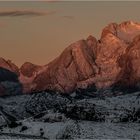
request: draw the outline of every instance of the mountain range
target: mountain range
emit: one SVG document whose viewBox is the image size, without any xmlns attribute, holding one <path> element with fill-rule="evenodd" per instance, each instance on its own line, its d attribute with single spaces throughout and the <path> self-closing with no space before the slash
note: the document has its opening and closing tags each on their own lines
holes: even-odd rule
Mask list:
<svg viewBox="0 0 140 140">
<path fill-rule="evenodd" d="M 44 91 L 52 91 L 65 94 L 69 94 L 75 91 L 79 92 L 81 91 L 88 90 L 93 91 L 102 90 L 110 88 L 114 90 L 125 90 L 129 91 L 134 90 L 140 90 L 140 23 L 130 21 L 126 21 L 119 24 L 115 23 L 112 23 L 106 26 L 102 31 L 100 39 L 98 40 L 94 37 L 90 35 L 87 39 L 83 39 L 69 45 L 59 56 L 51 62 L 47 64 L 42 66 L 33 64 L 29 62 L 26 62 L 19 68 L 9 60 L 6 60 L 0 57 L 0 95 L 10 95 L 23 93 L 25 94 Z"/>
</svg>

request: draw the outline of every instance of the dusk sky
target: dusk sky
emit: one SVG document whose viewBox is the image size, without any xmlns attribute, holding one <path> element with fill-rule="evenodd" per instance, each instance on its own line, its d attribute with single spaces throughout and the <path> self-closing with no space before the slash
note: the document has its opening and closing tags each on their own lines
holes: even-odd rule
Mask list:
<svg viewBox="0 0 140 140">
<path fill-rule="evenodd" d="M 79 2 L 72 1 L 68 2 L 36 2 L 2 2 L 1 0 L 0 5 L 0 56 L 6 59 L 9 59 L 19 66 L 25 62 L 25 61 L 29 61 L 33 63 L 42 65 L 46 64 L 55 58 L 68 46 L 72 43 L 76 41 L 82 39 L 86 39 L 90 35 L 92 35 L 99 39 L 102 29 L 108 24 L 112 22 L 121 23 L 119 22 L 130 20 L 134 21 L 139 22 L 140 16 L 139 17 L 140 9 L 140 2 L 106 2 L 95 2 L 97 1 Z"/>
</svg>

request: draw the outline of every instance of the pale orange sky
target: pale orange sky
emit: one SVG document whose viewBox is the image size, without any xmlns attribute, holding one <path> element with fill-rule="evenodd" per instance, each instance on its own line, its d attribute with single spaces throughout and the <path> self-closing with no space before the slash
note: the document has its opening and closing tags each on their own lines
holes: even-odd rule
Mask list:
<svg viewBox="0 0 140 140">
<path fill-rule="evenodd" d="M 90 34 L 98 38 L 99 37 L 104 26 L 105 26 L 109 23 L 114 22 L 121 23 L 119 22 L 130 20 L 134 21 L 139 22 L 140 2 L 95 2 L 77 2 L 73 1 L 69 2 L 27 2 L 0 2 L 0 56 L 6 59 L 9 59 L 19 66 L 26 61 L 29 61 L 33 63 L 42 65 L 47 63 L 52 60 L 60 54 L 67 46 L 76 41 L 84 38 L 85 40 Z"/>
</svg>

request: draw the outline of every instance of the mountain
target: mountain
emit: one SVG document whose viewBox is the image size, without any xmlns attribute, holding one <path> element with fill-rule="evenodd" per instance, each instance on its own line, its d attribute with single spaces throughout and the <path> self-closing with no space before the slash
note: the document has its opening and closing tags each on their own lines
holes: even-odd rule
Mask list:
<svg viewBox="0 0 140 140">
<path fill-rule="evenodd" d="M 28 93 L 42 91 L 47 90 L 52 91 L 56 91 L 62 93 L 71 93 L 74 91 L 81 91 L 91 89 L 89 90 L 95 91 L 99 89 L 106 89 L 112 87 L 115 89 L 139 89 L 140 79 L 140 71 L 139 73 L 140 65 L 139 63 L 140 59 L 140 24 L 130 21 L 125 21 L 120 24 L 114 23 L 107 25 L 102 31 L 100 39 L 98 40 L 94 37 L 90 35 L 87 39 L 82 39 L 70 45 L 54 60 L 47 65 L 41 66 L 35 65 L 29 62 L 24 63 L 19 69 L 12 63 L 1 58 L 0 61 L 0 66 L 9 70 L 17 74 L 19 82 L 22 86 L 22 90 L 24 93 Z"/>
<path fill-rule="evenodd" d="M 140 34 L 140 24 L 131 21 L 127 21 L 120 24 L 112 23 L 105 27 L 102 32 L 100 40 L 98 40 L 94 37 L 90 36 L 85 40 L 80 40 L 72 44 L 65 49 L 60 56 L 50 63 L 47 66 L 46 70 L 40 73 L 35 77 L 33 81 L 36 85 L 35 90 L 43 90 L 47 89 L 57 91 L 64 93 L 70 93 L 75 90 L 84 89 L 91 87 L 93 87 L 93 90 L 107 88 L 113 86 L 119 85 L 121 82 L 126 86 L 133 83 L 132 87 L 135 83 L 135 82 L 139 83 L 139 78 L 138 78 L 140 74 L 133 72 L 132 77 L 136 77 L 127 81 L 126 73 L 132 73 L 132 69 L 137 69 L 138 72 L 139 64 L 139 55 L 138 51 L 139 47 L 139 41 L 138 37 Z M 131 59 L 128 57 L 134 57 L 135 50 L 137 53 L 137 57 Z M 133 68 L 129 66 L 131 65 L 126 65 L 126 63 L 133 63 Z M 130 84 L 126 84 L 121 80 L 125 80 Z M 123 66 L 121 65 L 122 61 L 125 62 Z M 129 54 L 128 52 L 129 49 Z"/>
</svg>

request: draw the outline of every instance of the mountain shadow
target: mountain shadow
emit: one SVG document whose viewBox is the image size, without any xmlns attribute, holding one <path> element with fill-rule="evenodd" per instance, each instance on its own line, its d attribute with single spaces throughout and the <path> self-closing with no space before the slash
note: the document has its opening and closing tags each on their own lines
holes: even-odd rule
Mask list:
<svg viewBox="0 0 140 140">
<path fill-rule="evenodd" d="M 18 75 L 15 73 L 7 69 L 0 67 L 0 83 L 4 88 L 5 92 L 2 94 L 3 96 L 6 95 L 17 95 L 22 93 L 22 85 L 18 79 Z"/>
</svg>

